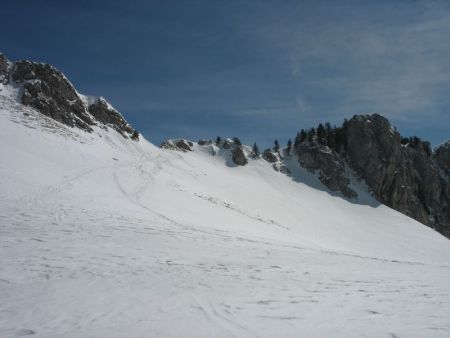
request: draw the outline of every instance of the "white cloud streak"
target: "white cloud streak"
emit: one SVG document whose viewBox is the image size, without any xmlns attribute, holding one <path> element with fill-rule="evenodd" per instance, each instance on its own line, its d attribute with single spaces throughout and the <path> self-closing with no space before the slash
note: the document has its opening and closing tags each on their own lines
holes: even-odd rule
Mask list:
<svg viewBox="0 0 450 338">
<path fill-rule="evenodd" d="M 267 40 L 284 53 L 288 53 L 291 64 L 291 75 L 296 79 L 299 108 L 305 114 L 340 114 L 359 113 L 363 111 L 378 111 L 394 119 L 405 121 L 414 121 L 425 116 L 434 119 L 449 118 L 445 105 L 450 102 L 447 97 L 450 89 L 450 14 L 448 4 L 442 2 L 380 2 L 379 6 L 361 9 L 350 6 L 346 7 L 335 4 L 312 9 L 305 6 L 303 13 L 309 10 L 314 12 L 310 15 L 300 15 L 297 20 L 288 20 L 269 25 L 259 32 L 261 38 Z"/>
</svg>

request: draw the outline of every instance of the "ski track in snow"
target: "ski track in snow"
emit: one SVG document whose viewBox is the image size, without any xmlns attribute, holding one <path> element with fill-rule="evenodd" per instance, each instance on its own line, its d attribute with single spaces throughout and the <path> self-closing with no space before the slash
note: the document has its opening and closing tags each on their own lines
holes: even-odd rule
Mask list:
<svg viewBox="0 0 450 338">
<path fill-rule="evenodd" d="M 429 242 L 430 259 L 414 253 L 416 249 L 392 232 L 385 235 L 374 232 L 366 237 L 355 237 L 355 246 L 344 250 L 333 247 L 321 237 L 295 223 L 289 214 L 281 212 L 284 203 L 297 192 L 287 189 L 295 184 L 267 167 L 256 167 L 254 177 L 260 175 L 270 181 L 260 192 L 274 191 L 273 210 L 259 207 L 265 201 L 246 202 L 249 195 L 233 200 L 233 194 L 246 194 L 231 183 L 222 186 L 220 182 L 242 168 L 228 168 L 217 158 L 158 150 L 144 144 L 143 151 L 128 156 L 121 148 L 124 142 L 118 135 L 107 140 L 117 148 L 111 153 L 94 143 L 93 156 L 50 177 L 44 177 L 46 165 L 33 152 L 25 158 L 36 160 L 24 174 L 14 173 L 5 166 L 0 167 L 3 177 L 16 177 L 15 190 L 0 198 L 0 337 L 30 336 L 35 337 L 306 337 L 450 337 L 450 267 L 447 263 L 450 252 L 430 230 L 422 228 L 386 208 L 378 211 L 383 217 L 401 222 L 411 222 L 411 232 Z M 7 125 L 4 112 L 2 122 L 12 131 L 1 137 L 1 157 L 12 158 L 10 148 L 4 146 L 13 134 L 26 137 L 29 129 L 35 143 L 40 137 L 39 121 L 28 120 L 29 128 L 17 123 Z M 50 148 L 62 135 L 55 131 L 40 147 L 58 155 L 65 148 Z M 312 192 L 330 208 L 343 202 L 320 192 Z M 43 182 L 23 183 L 41 165 Z M 348 243 L 339 234 L 349 230 L 342 227 L 335 231 L 336 242 Z M 80 138 L 67 130 L 63 139 L 69 142 Z M 307 199 L 292 201 L 292 208 L 307 204 Z M 368 246 L 378 240 L 379 256 Z M 349 210 L 358 218 L 359 207 L 350 205 Z M 78 146 L 88 152 L 91 145 L 87 142 Z M 398 246 L 404 246 L 404 255 L 393 244 L 398 239 Z M 310 192 L 307 187 L 299 187 L 302 195 Z M 318 227 L 313 218 L 307 218 L 312 227 Z M 361 251 L 358 241 L 369 247 Z M 276 186 L 286 184 L 278 194 Z M 279 207 L 276 198 L 285 198 Z M 11 183 L 2 180 L 2 187 Z"/>
</svg>

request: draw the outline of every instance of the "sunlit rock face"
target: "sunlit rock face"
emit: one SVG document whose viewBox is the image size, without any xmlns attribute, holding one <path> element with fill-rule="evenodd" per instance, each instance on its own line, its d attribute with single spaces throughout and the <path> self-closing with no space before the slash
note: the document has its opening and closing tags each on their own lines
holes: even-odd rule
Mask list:
<svg viewBox="0 0 450 338">
<path fill-rule="evenodd" d="M 113 128 L 126 138 L 130 137 L 138 141 L 138 133 L 127 122 L 119 112 L 115 109 L 102 97 L 92 97 L 79 94 L 63 73 L 51 65 L 43 63 L 39 63 L 26 60 L 11 62 L 4 55 L 0 53 L 0 83 L 9 84 L 19 90 L 17 100 L 24 105 L 33 107 L 43 114 L 55 120 L 71 127 L 77 127 L 91 133 L 94 125 Z"/>
</svg>

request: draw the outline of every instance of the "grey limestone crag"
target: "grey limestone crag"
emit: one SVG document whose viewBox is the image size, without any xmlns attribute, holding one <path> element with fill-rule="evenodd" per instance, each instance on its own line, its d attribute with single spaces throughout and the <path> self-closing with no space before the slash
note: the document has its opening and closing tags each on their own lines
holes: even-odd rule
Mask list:
<svg viewBox="0 0 450 338">
<path fill-rule="evenodd" d="M 405 139 L 391 125 L 387 119 L 377 113 L 369 115 L 356 115 L 333 132 L 338 142 L 333 138 L 334 150 L 316 140 L 304 140 L 296 145 L 296 151 L 300 164 L 309 170 L 318 171 L 320 180 L 331 190 L 338 190 L 348 197 L 357 196 L 349 187 L 349 178 L 346 173 L 346 167 L 350 168 L 354 176 L 365 181 L 373 195 L 378 201 L 431 227 L 449 237 L 450 233 L 450 217 L 449 196 L 450 148 L 449 144 L 445 144 L 432 151 L 429 142 L 423 141 L 416 137 Z"/>
<path fill-rule="evenodd" d="M 232 151 L 232 157 L 233 161 L 236 165 L 243 166 L 247 164 L 248 162 L 248 161 L 244 152 L 241 146 L 236 146 Z"/>
<path fill-rule="evenodd" d="M 160 147 L 164 149 L 176 150 L 185 152 L 190 151 L 192 151 L 193 143 L 193 142 L 183 139 L 178 139 L 172 140 L 168 139 L 170 140 L 166 140 L 161 143 Z"/>
<path fill-rule="evenodd" d="M 270 149 L 265 149 L 262 155 L 263 159 L 270 163 L 275 163 L 280 161 L 280 157 L 279 154 L 274 152 Z"/>
<path fill-rule="evenodd" d="M 11 76 L 11 80 L 16 84 L 20 84 L 22 87 L 21 103 L 37 109 L 43 114 L 72 127 L 76 126 L 87 131 L 92 131 L 91 126 L 95 124 L 91 116 L 87 113 L 83 102 L 70 82 L 66 79 L 64 75 L 51 65 L 26 61 L 19 61 L 14 63 Z"/>
<path fill-rule="evenodd" d="M 324 145 L 321 145 L 316 142 L 311 143 L 305 142 L 297 146 L 296 151 L 300 165 L 307 169 L 309 171 L 318 173 L 320 181 L 332 191 L 340 191 L 345 197 L 353 198 L 357 196 L 356 192 L 349 188 L 350 180 L 345 169 L 345 163 L 335 151 Z"/>
<path fill-rule="evenodd" d="M 55 120 L 71 127 L 76 127 L 92 133 L 94 125 L 113 128 L 126 138 L 130 137 L 137 141 L 139 137 L 139 133 L 129 125 L 120 113 L 116 110 L 103 98 L 93 98 L 80 95 L 63 73 L 51 65 L 44 63 L 39 63 L 26 60 L 11 62 L 2 54 L 0 54 L 0 82 L 19 88 L 19 102 L 25 105 L 33 107 L 41 113 Z"/>
</svg>

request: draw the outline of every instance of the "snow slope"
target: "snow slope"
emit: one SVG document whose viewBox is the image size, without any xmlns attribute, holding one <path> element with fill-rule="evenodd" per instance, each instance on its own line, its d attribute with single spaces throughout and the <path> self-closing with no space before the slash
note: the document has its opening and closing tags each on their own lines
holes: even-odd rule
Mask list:
<svg viewBox="0 0 450 338">
<path fill-rule="evenodd" d="M 0 95 L 0 283 L 0 337 L 32 336 L 37 337 L 390 337 L 450 337 L 450 242 L 434 231 L 403 215 L 376 202 L 366 193 L 364 185 L 355 180 L 354 187 L 361 194 L 358 201 L 348 201 L 325 190 L 315 176 L 301 170 L 294 158 L 287 160 L 293 173 L 290 177 L 274 171 L 264 160 L 250 160 L 246 167 L 232 167 L 224 154 L 211 155 L 209 146 L 195 146 L 195 151 L 186 153 L 158 149 L 144 139 L 138 142 L 126 140 L 114 131 L 97 128 L 92 134 L 69 128 Z"/>
</svg>

